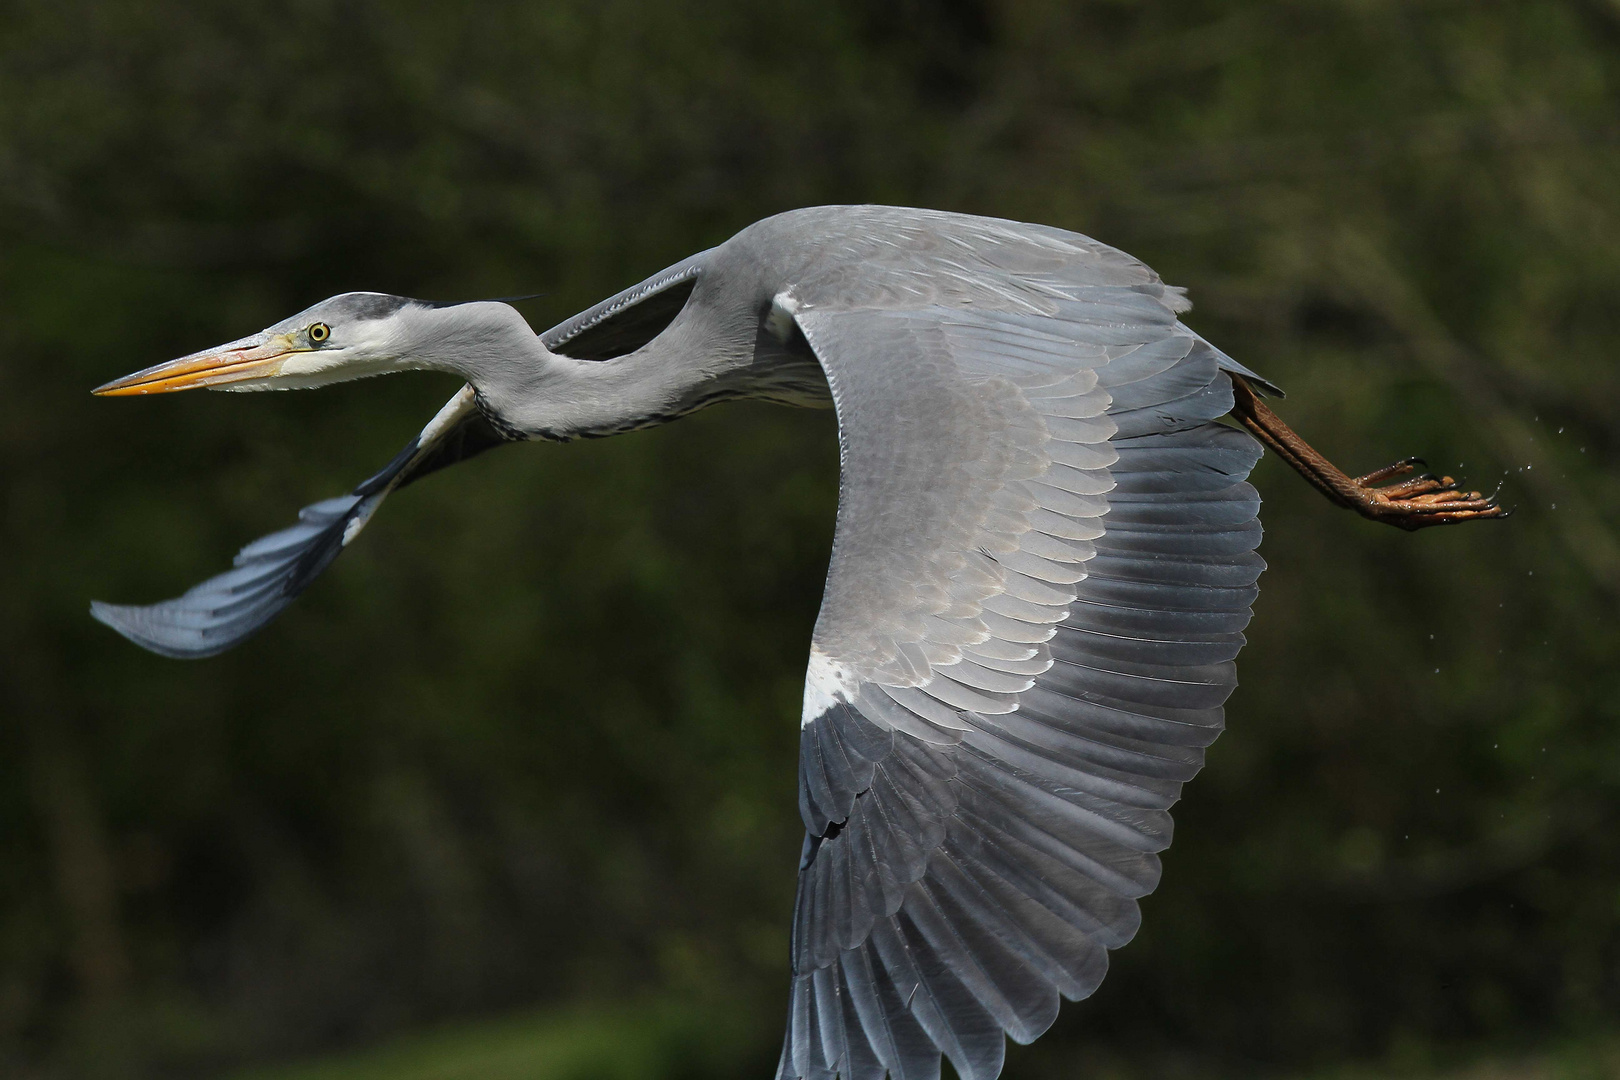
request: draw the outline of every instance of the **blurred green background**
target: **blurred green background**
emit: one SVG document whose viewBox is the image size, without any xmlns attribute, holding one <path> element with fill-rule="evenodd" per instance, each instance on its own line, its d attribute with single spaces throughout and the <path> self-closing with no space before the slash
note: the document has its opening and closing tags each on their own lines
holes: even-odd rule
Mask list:
<svg viewBox="0 0 1620 1080">
<path fill-rule="evenodd" d="M 787 933 L 800 831 L 793 793 L 800 680 L 831 537 L 838 453 L 831 415 L 738 404 L 612 441 L 506 448 L 395 496 L 367 535 L 295 608 L 244 649 L 187 664 L 143 654 L 86 617 L 89 598 L 139 603 L 173 595 L 224 566 L 236 548 L 380 466 L 456 387 L 426 373 L 302 394 L 92 400 L 100 381 L 257 329 L 333 292 L 364 288 L 445 300 L 543 291 L 524 311 L 541 328 L 770 212 L 824 202 L 889 201 L 1068 226 L 1130 251 L 1193 292 L 1192 326 L 1290 391 L 1284 415 L 1352 472 L 1416 452 L 1518 507 L 1511 524 L 1404 536 L 1336 512 L 1273 459 L 1260 464 L 1269 562 L 1224 735 L 1182 805 L 1163 883 L 1101 991 L 1008 1061 L 1009 1078 L 1620 1074 L 1620 368 L 1620 4 L 1610 0 L 1087 0 L 471 0 L 467 2 L 10 0 L 0 13 L 0 1076 L 100 1080 L 238 1075 L 293 1079 L 764 1077 L 774 1065 L 785 1001 Z"/>
</svg>

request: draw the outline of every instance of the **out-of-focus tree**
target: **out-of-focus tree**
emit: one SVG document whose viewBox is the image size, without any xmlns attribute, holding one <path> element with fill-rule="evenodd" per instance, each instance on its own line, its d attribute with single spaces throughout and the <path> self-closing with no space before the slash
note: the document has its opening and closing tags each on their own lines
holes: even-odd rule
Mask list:
<svg viewBox="0 0 1620 1080">
<path fill-rule="evenodd" d="M 403 493 L 325 581 L 252 645 L 207 663 L 177 664 L 139 653 L 86 619 L 85 600 L 172 596 L 310 499 L 344 489 L 387 458 L 454 386 L 433 376 L 360 383 L 315 394 L 92 401 L 85 391 L 106 378 L 252 330 L 332 292 L 362 287 L 445 299 L 545 291 L 524 310 L 543 325 L 780 208 L 843 200 L 928 205 L 1061 224 L 1130 250 L 1194 293 L 1193 325 L 1292 392 L 1287 415 L 1346 465 L 1375 466 L 1412 451 L 1482 484 L 1503 476 L 1511 524 L 1399 537 L 1331 512 L 1274 462 L 1262 464 L 1268 570 L 1225 735 L 1183 806 L 1163 885 L 1103 989 L 1008 1067 L 1022 1076 L 1074 1076 L 1078 1061 L 1153 1072 L 1188 1056 L 1246 1071 L 1467 1039 L 1523 1039 L 1613 1016 L 1620 956 L 1620 630 L 1620 366 L 1613 360 L 1620 268 L 1620 9 L 1602 0 L 1541 2 L 847 3 L 616 0 L 504 3 L 247 2 L 211 9 L 164 0 L 23 0 L 0 20 L 0 912 L 0 1072 L 28 1077 L 197 1075 L 516 1004 L 659 993 L 757 1013 L 759 1069 L 773 1059 L 798 830 L 792 794 L 798 684 L 831 534 L 837 455 L 830 416 L 737 405 L 606 443 L 507 449 Z"/>
</svg>

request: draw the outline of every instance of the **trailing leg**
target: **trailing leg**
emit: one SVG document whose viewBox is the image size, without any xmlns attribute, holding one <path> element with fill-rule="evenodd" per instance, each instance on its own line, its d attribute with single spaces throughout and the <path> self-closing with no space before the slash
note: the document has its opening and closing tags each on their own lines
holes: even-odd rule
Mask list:
<svg viewBox="0 0 1620 1080">
<path fill-rule="evenodd" d="M 1478 519 L 1506 517 L 1508 513 L 1494 499 L 1475 492 L 1462 492 L 1453 478 L 1424 473 L 1396 483 L 1386 482 L 1413 474 L 1424 462 L 1412 457 L 1354 479 L 1348 476 L 1300 438 L 1259 397 L 1241 376 L 1233 374 L 1234 407 L 1231 415 L 1336 505 L 1352 510 L 1369 519 L 1412 531 L 1425 527 Z"/>
</svg>

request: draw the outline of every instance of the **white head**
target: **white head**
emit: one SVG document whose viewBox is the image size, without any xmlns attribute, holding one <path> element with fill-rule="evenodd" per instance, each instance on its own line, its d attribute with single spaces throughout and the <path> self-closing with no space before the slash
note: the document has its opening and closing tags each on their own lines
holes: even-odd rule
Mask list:
<svg viewBox="0 0 1620 1080">
<path fill-rule="evenodd" d="M 140 371 L 97 388 L 95 394 L 110 396 L 161 393 L 200 387 L 234 391 L 307 388 L 403 370 L 442 370 L 458 374 L 477 385 L 505 374 L 502 369 L 532 361 L 543 349 L 523 317 L 507 304 L 491 301 L 456 304 L 437 304 L 377 293 L 357 292 L 337 295 L 253 335 Z"/>
</svg>

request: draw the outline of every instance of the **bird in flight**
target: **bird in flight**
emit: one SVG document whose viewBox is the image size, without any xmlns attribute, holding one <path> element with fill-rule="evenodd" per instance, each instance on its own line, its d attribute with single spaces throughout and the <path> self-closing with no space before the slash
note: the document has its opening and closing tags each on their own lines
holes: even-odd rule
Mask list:
<svg viewBox="0 0 1620 1080">
<path fill-rule="evenodd" d="M 728 398 L 835 409 L 842 470 L 835 538 L 804 684 L 798 793 L 805 833 L 791 937 L 792 988 L 778 1080 L 937 1080 L 944 1055 L 965 1080 L 993 1080 L 1002 1070 L 1006 1036 L 1027 1044 L 1051 1026 L 1062 998 L 1085 999 L 1103 980 L 1108 952 L 1132 938 L 1171 836 L 1170 809 L 1218 734 L 1261 569 L 1258 494 L 1245 480 L 1265 445 L 1339 506 L 1405 529 L 1505 516 L 1495 501 L 1404 462 L 1352 479 L 1310 448 L 1260 400 L 1281 391 L 1185 326 L 1186 296 L 1133 257 L 1080 234 L 1045 226 L 919 209 L 847 205 L 775 215 L 538 335 L 504 302 L 439 304 L 368 292 L 337 295 L 259 333 L 106 383 L 97 395 L 302 388 L 409 369 L 453 372 L 467 383 L 385 468 L 347 494 L 304 508 L 297 524 L 246 546 L 230 571 L 152 606 L 91 605 L 93 616 L 144 648 L 172 657 L 208 657 L 243 641 L 285 608 L 356 538 L 391 491 L 504 442 L 604 436 L 663 423 Z"/>
</svg>

